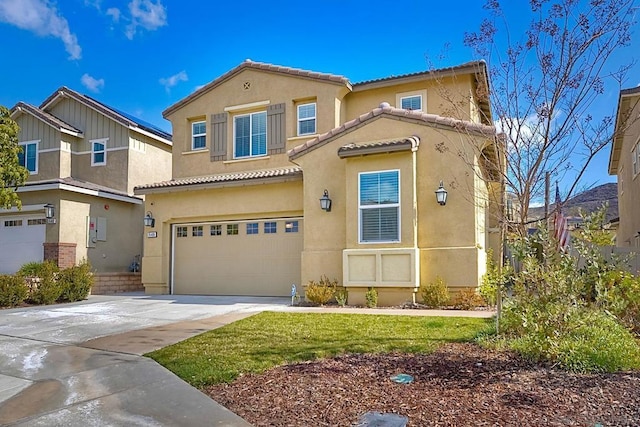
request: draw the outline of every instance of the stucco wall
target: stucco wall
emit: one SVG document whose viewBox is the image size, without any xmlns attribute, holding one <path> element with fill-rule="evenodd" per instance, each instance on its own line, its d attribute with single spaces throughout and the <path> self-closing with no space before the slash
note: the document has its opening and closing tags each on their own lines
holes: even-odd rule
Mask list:
<svg viewBox="0 0 640 427">
<path fill-rule="evenodd" d="M 302 181 L 298 178 L 290 182 L 280 183 L 234 186 L 222 188 L 186 191 L 146 195 L 146 209 L 152 211 L 155 218 L 155 227 L 144 229 L 145 235 L 150 231 L 157 231 L 157 238 L 144 237 L 144 255 L 142 261 L 142 280 L 148 293 L 168 293 L 170 273 L 171 225 L 186 222 L 238 220 L 257 218 L 263 219 L 302 216 Z"/>
<path fill-rule="evenodd" d="M 640 209 L 640 174 L 634 175 L 633 170 L 632 159 L 635 153 L 634 147 L 640 143 L 640 120 L 633 118 L 640 117 L 640 94 L 630 100 L 630 105 L 635 105 L 633 112 L 630 116 L 632 121 L 624 133 L 624 140 L 620 155 L 620 159 L 618 169 L 618 206 L 620 221 L 617 232 L 616 245 L 623 247 L 640 247 L 640 235 L 637 234 L 640 230 L 640 216 L 638 213 Z M 640 164 L 637 169 L 640 170 Z"/>
</svg>

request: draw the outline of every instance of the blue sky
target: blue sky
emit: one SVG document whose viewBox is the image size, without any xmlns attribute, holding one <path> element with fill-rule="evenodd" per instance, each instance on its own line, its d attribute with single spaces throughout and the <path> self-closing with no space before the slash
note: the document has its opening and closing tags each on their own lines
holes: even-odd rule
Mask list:
<svg viewBox="0 0 640 427">
<path fill-rule="evenodd" d="M 392 3 L 385 1 L 326 0 L 314 2 L 288 1 L 261 2 L 250 0 L 236 2 L 180 0 L 0 0 L 0 38 L 3 42 L 3 63 L 0 67 L 0 104 L 10 108 L 20 100 L 37 106 L 57 88 L 64 85 L 170 131 L 170 123 L 162 118 L 161 112 L 169 106 L 249 58 L 256 61 L 342 75 L 355 82 L 453 65 L 476 59 L 462 43 L 465 32 L 475 31 L 486 14 L 480 0 L 457 1 L 455 10 L 451 10 L 451 3 L 414 0 Z M 608 150 L 590 170 L 589 181 L 599 183 L 616 181 L 607 175 Z M 605 104 L 608 113 L 615 108 L 618 92 L 608 94 Z M 640 83 L 640 67 L 636 66 L 626 87 L 632 87 Z M 516 32 L 524 26 L 516 20 L 511 23 L 511 31 Z M 633 53 L 632 49 L 619 55 L 625 60 Z M 637 49 L 638 35 L 634 33 L 634 44 Z"/>
</svg>

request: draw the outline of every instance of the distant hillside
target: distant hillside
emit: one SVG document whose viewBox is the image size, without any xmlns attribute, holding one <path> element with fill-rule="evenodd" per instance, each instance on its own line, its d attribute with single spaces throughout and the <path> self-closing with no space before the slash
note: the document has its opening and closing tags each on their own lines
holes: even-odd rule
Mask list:
<svg viewBox="0 0 640 427">
<path fill-rule="evenodd" d="M 566 216 L 573 217 L 579 217 L 580 208 L 583 212 L 590 213 L 601 207 L 603 203 L 608 202 L 608 208 L 606 218 L 607 221 L 619 217 L 618 208 L 617 183 L 607 183 L 585 191 L 568 200 L 563 207 L 563 212 Z M 544 215 L 544 207 L 538 207 L 529 209 L 529 215 L 531 219 L 542 218 Z M 554 199 L 549 210 L 555 209 Z"/>
</svg>

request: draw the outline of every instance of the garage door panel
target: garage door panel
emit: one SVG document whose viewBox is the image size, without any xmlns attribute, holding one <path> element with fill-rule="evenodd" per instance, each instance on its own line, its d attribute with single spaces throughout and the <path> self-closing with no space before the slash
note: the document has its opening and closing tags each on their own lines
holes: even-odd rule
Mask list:
<svg viewBox="0 0 640 427">
<path fill-rule="evenodd" d="M 209 227 L 220 223 L 203 224 L 202 236 L 193 236 L 193 225 L 178 225 L 174 231 L 173 264 L 173 293 L 179 294 L 249 295 L 262 296 L 290 296 L 291 283 L 299 284 L 300 278 L 301 255 L 303 244 L 301 219 L 297 219 L 298 232 L 287 234 L 285 225 L 292 220 L 268 220 L 269 223 L 276 222 L 276 228 L 268 227 L 273 233 L 265 233 L 265 220 L 250 222 L 258 225 L 256 234 L 247 234 L 247 223 L 237 223 L 238 234 L 234 235 L 227 234 L 227 223 L 222 223 L 222 235 L 211 235 Z M 185 237 L 178 237 L 178 227 L 187 227 L 181 231 Z"/>
<path fill-rule="evenodd" d="M 46 224 L 46 220 L 39 215 L 13 215 L 0 217 L 0 274 L 12 274 L 18 271 L 23 264 L 30 262 L 41 262 L 43 259 L 43 243 L 45 242 Z"/>
</svg>

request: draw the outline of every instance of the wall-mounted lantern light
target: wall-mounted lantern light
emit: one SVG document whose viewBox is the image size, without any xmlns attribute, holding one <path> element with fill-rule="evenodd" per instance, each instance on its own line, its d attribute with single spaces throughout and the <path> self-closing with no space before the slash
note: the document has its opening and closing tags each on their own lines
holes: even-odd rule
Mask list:
<svg viewBox="0 0 640 427">
<path fill-rule="evenodd" d="M 320 199 L 320 203 L 321 209 L 327 212 L 331 212 L 331 205 L 332 201 L 329 197 L 328 190 L 325 189 L 323 195 Z"/>
<path fill-rule="evenodd" d="M 442 206 L 446 205 L 447 196 L 447 192 L 444 188 L 442 179 L 439 184 L 439 188 L 435 191 L 437 202 Z"/>
<path fill-rule="evenodd" d="M 144 226 L 149 227 L 154 227 L 155 225 L 155 219 L 152 214 L 151 211 L 147 211 L 143 221 L 144 221 Z"/>
<path fill-rule="evenodd" d="M 48 219 L 53 219 L 55 216 L 55 206 L 49 203 L 48 203 L 44 205 L 45 214 L 45 218 Z"/>
</svg>

